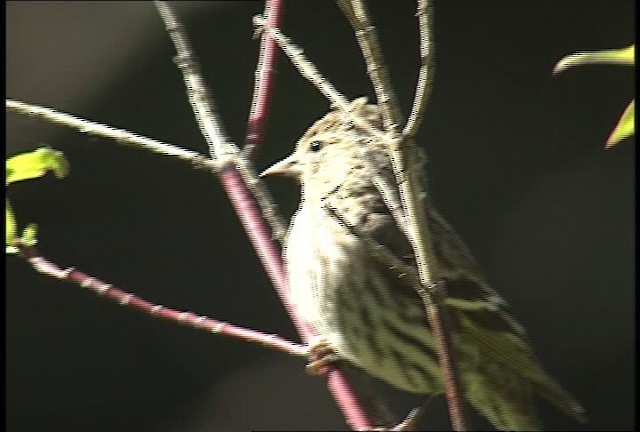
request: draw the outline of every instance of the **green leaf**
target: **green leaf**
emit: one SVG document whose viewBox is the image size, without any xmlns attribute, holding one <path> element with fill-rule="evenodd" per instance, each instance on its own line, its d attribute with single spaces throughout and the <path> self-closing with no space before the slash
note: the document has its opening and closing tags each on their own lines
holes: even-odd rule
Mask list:
<svg viewBox="0 0 640 432">
<path fill-rule="evenodd" d="M 9 158 L 6 162 L 6 185 L 16 182 L 41 177 L 51 170 L 57 178 L 61 178 L 67 175 L 69 170 L 69 165 L 62 152 L 46 147 L 42 147 L 33 151 L 17 155 Z M 6 208 L 5 212 L 6 216 L 6 254 L 13 254 L 19 253 L 19 249 L 14 246 L 19 239 L 23 244 L 31 246 L 37 244 L 37 226 L 34 224 L 29 224 L 22 232 L 21 236 L 18 239 L 17 232 L 17 222 L 13 211 L 9 201 L 6 199 Z"/>
<path fill-rule="evenodd" d="M 583 52 L 579 52 L 566 56 L 557 63 L 554 68 L 553 73 L 556 74 L 575 66 L 590 64 L 610 64 L 631 65 L 635 65 L 635 45 L 630 46 L 625 48 L 613 50 L 607 50 Z"/>
<path fill-rule="evenodd" d="M 625 48 L 612 50 L 606 50 L 586 52 L 579 52 L 565 57 L 556 64 L 553 71 L 554 74 L 561 72 L 571 67 L 588 64 L 611 64 L 628 65 L 633 66 L 635 63 L 635 45 L 633 44 Z M 617 124 L 608 139 L 606 144 L 606 148 L 611 148 L 622 140 L 634 134 L 635 100 L 632 100 L 625 110 Z"/>
<path fill-rule="evenodd" d="M 33 246 L 38 242 L 36 237 L 37 233 L 37 224 L 31 223 L 23 230 L 21 238 L 21 242 L 29 246 Z"/>
<path fill-rule="evenodd" d="M 62 178 L 68 174 L 69 166 L 67 161 L 62 152 L 46 147 L 41 147 L 31 152 L 19 154 L 10 158 L 6 161 L 6 185 L 10 184 L 14 182 L 41 177 L 49 170 L 53 171 L 57 178 Z"/>
<path fill-rule="evenodd" d="M 16 223 L 14 214 L 12 209 L 8 200 L 6 200 L 6 216 L 5 220 L 6 228 L 6 245 L 7 249 L 6 253 L 16 253 L 17 249 L 13 245 L 16 238 Z"/>
<path fill-rule="evenodd" d="M 611 148 L 619 142 L 628 137 L 634 134 L 635 100 L 632 100 L 623 113 L 619 121 L 607 141 L 606 148 Z"/>
</svg>

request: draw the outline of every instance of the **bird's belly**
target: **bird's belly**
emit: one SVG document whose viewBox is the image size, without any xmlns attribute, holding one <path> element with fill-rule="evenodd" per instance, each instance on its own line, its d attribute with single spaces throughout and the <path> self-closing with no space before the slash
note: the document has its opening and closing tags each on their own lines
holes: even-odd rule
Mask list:
<svg viewBox="0 0 640 432">
<path fill-rule="evenodd" d="M 439 393 L 442 387 L 432 335 L 428 327 L 423 305 L 417 296 L 405 295 L 396 295 L 398 281 L 389 272 L 370 256 L 363 243 L 336 222 L 322 225 L 308 226 L 307 221 L 313 219 L 301 217 L 297 214 L 291 227 L 285 257 L 291 293 L 291 299 L 302 317 L 311 322 L 321 339 L 328 342 L 337 354 L 376 377 L 406 391 L 418 393 Z"/>
</svg>

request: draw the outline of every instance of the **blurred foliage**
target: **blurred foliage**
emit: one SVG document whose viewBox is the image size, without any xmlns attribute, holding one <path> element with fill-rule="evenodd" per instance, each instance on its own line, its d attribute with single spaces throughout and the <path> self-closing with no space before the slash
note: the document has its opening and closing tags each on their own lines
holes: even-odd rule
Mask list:
<svg viewBox="0 0 640 432">
<path fill-rule="evenodd" d="M 32 151 L 9 157 L 6 162 L 6 185 L 20 181 L 32 179 L 44 176 L 48 171 L 52 171 L 57 178 L 64 178 L 68 173 L 69 169 L 69 165 L 62 152 L 46 147 L 42 147 Z M 17 240 L 26 245 L 33 245 L 38 242 L 36 238 L 37 228 L 36 224 L 31 223 L 23 230 L 21 235 L 18 237 L 17 232 L 18 230 L 15 215 L 8 199 L 6 199 L 6 210 L 5 214 L 6 232 L 6 254 L 15 254 L 19 250 L 14 246 Z"/>
<path fill-rule="evenodd" d="M 620 49 L 585 52 L 578 52 L 567 56 L 560 60 L 556 65 L 553 72 L 555 74 L 575 66 L 590 64 L 612 64 L 629 65 L 634 66 L 635 62 L 635 45 Z M 634 134 L 635 100 L 631 100 L 614 129 L 607 140 L 606 147 L 608 148 L 612 147 L 624 139 Z"/>
</svg>

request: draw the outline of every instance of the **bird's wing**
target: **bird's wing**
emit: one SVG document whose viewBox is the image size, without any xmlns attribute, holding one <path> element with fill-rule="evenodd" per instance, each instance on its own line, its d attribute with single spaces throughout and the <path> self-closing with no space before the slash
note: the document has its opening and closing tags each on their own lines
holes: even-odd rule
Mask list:
<svg viewBox="0 0 640 432">
<path fill-rule="evenodd" d="M 429 207 L 429 223 L 434 241 L 434 253 L 439 256 L 438 262 L 451 263 L 448 269 L 446 264 L 441 267 L 442 274 L 446 281 L 447 293 L 445 305 L 449 306 L 459 339 L 473 343 L 482 356 L 500 365 L 516 374 L 523 385 L 531 385 L 535 392 L 578 420 L 585 421 L 584 410 L 540 365 L 522 327 L 511 315 L 508 304 L 490 287 L 478 269 L 476 264 L 467 247 L 454 230 L 433 207 Z M 512 418 L 518 417 L 512 412 Z"/>
</svg>

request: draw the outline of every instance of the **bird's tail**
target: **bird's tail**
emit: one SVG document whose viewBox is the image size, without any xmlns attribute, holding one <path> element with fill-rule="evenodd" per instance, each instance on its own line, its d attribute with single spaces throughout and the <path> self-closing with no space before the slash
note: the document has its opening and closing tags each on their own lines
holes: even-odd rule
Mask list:
<svg viewBox="0 0 640 432">
<path fill-rule="evenodd" d="M 464 371 L 461 375 L 466 396 L 471 405 L 479 411 L 499 430 L 539 430 L 541 425 L 536 412 L 536 397 L 544 398 L 568 414 L 582 422 L 586 421 L 585 411 L 539 364 L 530 348 L 521 337 L 512 332 L 486 331 L 478 331 L 478 326 L 467 316 L 473 312 L 457 311 L 457 322 L 462 325 L 463 332 L 457 334 L 457 351 L 466 351 L 459 356 L 459 367 Z"/>
</svg>

